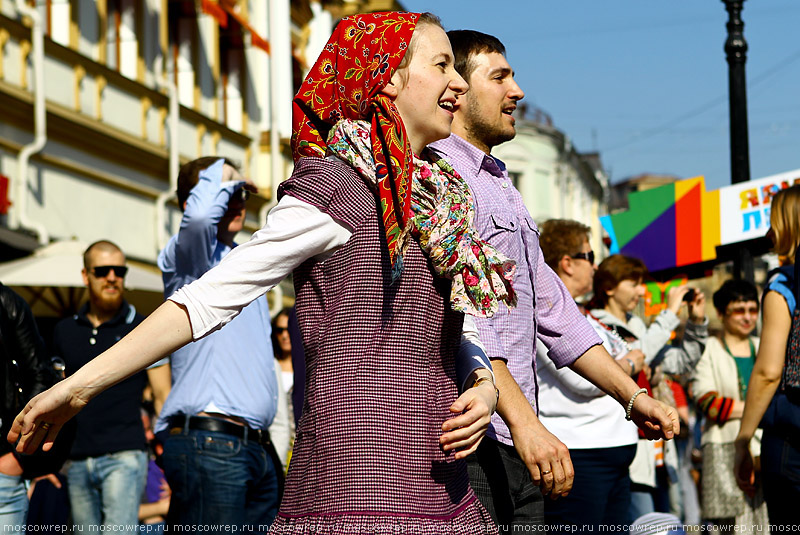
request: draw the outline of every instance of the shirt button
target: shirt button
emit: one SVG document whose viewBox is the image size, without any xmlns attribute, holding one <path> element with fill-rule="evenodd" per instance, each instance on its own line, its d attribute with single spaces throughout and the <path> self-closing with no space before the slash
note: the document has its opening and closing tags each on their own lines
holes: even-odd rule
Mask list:
<svg viewBox="0 0 800 535">
<path fill-rule="evenodd" d="M 96 343 L 96 339 L 94 338 L 90 338 L 89 341 L 90 345 L 95 345 Z"/>
<path fill-rule="evenodd" d="M 506 182 L 504 182 L 501 184 L 504 189 L 507 188 L 508 188 L 509 184 Z"/>
<path fill-rule="evenodd" d="M 97 329 L 93 329 L 92 332 L 93 335 L 97 335 L 98 332 Z"/>
</svg>

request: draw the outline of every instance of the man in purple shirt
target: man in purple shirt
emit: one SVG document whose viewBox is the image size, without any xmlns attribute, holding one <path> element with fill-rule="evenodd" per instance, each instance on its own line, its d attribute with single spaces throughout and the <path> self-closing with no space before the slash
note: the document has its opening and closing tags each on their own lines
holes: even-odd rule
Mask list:
<svg viewBox="0 0 800 535">
<path fill-rule="evenodd" d="M 677 414 L 643 393 L 606 352 L 599 337 L 581 314 L 562 282 L 545 263 L 539 246 L 538 229 L 509 178 L 504 163 L 490 155 L 492 147 L 515 137 L 513 111 L 524 94 L 514 80 L 502 43 L 494 37 L 474 31 L 463 30 L 448 32 L 454 52 L 456 69 L 470 85 L 470 90 L 457 100 L 451 136 L 432 145 L 468 181 L 474 196 L 477 226 L 481 236 L 518 263 L 513 285 L 518 295 L 517 307 L 500 312 L 490 319 L 476 319 L 481 339 L 493 364 L 500 400 L 485 440 L 468 460 L 471 485 L 502 530 L 514 530 L 513 526 L 541 525 L 543 518 L 543 494 L 556 498 L 570 492 L 574 475 L 567 448 L 541 424 L 537 417 L 536 340 L 537 335 L 549 349 L 549 356 L 558 367 L 569 366 L 619 401 L 625 411 L 651 437 L 671 438 L 677 430 Z"/>
</svg>

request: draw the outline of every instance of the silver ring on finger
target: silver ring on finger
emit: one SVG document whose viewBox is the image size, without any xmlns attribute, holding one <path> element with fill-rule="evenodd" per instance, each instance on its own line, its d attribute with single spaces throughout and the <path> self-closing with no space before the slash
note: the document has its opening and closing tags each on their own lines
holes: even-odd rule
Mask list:
<svg viewBox="0 0 800 535">
<path fill-rule="evenodd" d="M 543 476 L 544 475 L 547 475 L 551 473 L 553 471 L 549 470 L 545 470 L 541 472 Z"/>
</svg>

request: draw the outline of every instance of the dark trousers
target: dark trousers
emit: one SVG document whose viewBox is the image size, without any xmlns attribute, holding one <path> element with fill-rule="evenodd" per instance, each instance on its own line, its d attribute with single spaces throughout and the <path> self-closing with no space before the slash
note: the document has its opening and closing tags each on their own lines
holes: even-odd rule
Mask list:
<svg viewBox="0 0 800 535">
<path fill-rule="evenodd" d="M 791 442 L 772 433 L 766 429 L 762 438 L 761 461 L 761 474 L 763 481 L 764 496 L 767 504 L 770 524 L 785 526 L 796 526 L 800 517 L 798 513 L 798 506 L 800 502 L 800 441 Z"/>
<path fill-rule="evenodd" d="M 619 532 L 628 532 L 630 497 L 630 488 L 629 467 L 636 453 L 636 445 L 619 447 L 590 449 L 571 449 L 570 454 L 575 473 L 573 488 L 568 496 L 554 500 L 544 500 L 545 520 L 548 526 L 548 531 L 554 533 L 598 532 L 600 525 L 619 527 Z"/>
<path fill-rule="evenodd" d="M 168 434 L 163 440 L 164 448 L 163 461 L 165 476 L 172 492 L 167 522 L 171 531 L 186 530 L 188 526 L 201 526 L 205 533 L 230 533 L 231 526 L 254 532 L 266 532 L 277 514 L 283 483 L 283 473 L 281 465 L 273 460 L 277 457 L 271 444 L 264 445 L 225 433 L 186 429 L 176 434 Z"/>
<path fill-rule="evenodd" d="M 526 531 L 525 526 L 542 526 L 544 517 L 543 497 L 539 487 L 533 484 L 528 470 L 513 447 L 485 437 L 476 452 L 467 458 L 467 463 L 470 483 L 478 498 L 502 532 Z"/>
</svg>

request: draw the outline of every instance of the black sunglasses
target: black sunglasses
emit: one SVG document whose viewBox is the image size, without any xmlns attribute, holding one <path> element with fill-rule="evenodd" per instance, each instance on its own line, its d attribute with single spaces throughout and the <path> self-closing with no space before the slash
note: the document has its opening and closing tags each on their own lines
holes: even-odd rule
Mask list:
<svg viewBox="0 0 800 535">
<path fill-rule="evenodd" d="M 98 266 L 94 267 L 91 271 L 94 276 L 98 278 L 104 278 L 108 276 L 109 272 L 113 270 L 116 276 L 120 278 L 124 278 L 128 270 L 127 266 L 119 266 L 110 265 L 106 266 Z"/>
<path fill-rule="evenodd" d="M 595 261 L 594 251 L 590 251 L 588 252 L 583 252 L 572 255 L 572 258 L 578 259 L 582 259 L 587 260 L 590 264 L 594 265 Z"/>
</svg>

